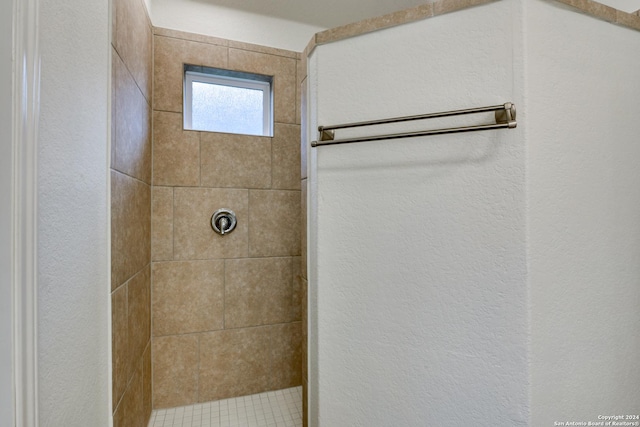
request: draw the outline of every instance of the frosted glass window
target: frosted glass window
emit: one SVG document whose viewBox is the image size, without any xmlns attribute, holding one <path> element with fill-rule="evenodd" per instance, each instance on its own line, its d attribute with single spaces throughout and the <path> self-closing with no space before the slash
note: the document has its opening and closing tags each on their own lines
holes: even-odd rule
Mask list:
<svg viewBox="0 0 640 427">
<path fill-rule="evenodd" d="M 272 119 L 271 78 L 266 76 L 200 67 L 187 66 L 185 72 L 185 88 L 184 129 L 267 136 L 272 136 Z"/>
</svg>

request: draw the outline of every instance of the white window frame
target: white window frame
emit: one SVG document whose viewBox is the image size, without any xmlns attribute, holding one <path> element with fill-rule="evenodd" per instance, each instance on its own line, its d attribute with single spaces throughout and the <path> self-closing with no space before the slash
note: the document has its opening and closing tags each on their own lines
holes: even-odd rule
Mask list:
<svg viewBox="0 0 640 427">
<path fill-rule="evenodd" d="M 251 76 L 251 74 L 247 73 L 213 69 L 211 73 L 205 72 L 193 71 L 186 68 L 184 78 L 184 106 L 183 110 L 184 122 L 184 130 L 210 131 L 202 129 L 193 129 L 192 122 L 192 86 L 194 82 L 232 87 L 255 90 L 259 90 L 263 92 L 263 133 L 257 136 L 273 136 L 273 106 L 272 85 L 270 80 L 262 76 L 256 75 L 256 79 L 248 78 L 243 76 Z M 237 77 L 241 74 L 243 77 Z"/>
</svg>

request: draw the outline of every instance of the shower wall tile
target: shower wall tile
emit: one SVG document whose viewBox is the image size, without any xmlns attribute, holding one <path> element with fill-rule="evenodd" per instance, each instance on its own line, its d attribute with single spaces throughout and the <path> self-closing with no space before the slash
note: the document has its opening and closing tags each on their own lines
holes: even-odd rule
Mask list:
<svg viewBox="0 0 640 427">
<path fill-rule="evenodd" d="M 270 327 L 258 327 L 227 330 L 202 334 L 200 352 L 199 398 L 200 402 L 247 395 L 268 390 L 270 378 Z"/>
<path fill-rule="evenodd" d="M 129 351 L 129 359 L 134 367 L 138 364 L 145 350 L 150 339 L 150 333 L 151 317 L 150 308 L 151 304 L 150 293 L 150 267 L 147 266 L 129 281 L 127 285 L 128 289 L 127 294 L 128 327 Z"/>
<path fill-rule="evenodd" d="M 256 259 L 238 259 L 225 261 L 225 328 L 237 328 L 287 322 L 291 321 L 292 313 L 292 258 L 258 258 Z"/>
<path fill-rule="evenodd" d="M 239 258 L 248 256 L 248 222 L 249 218 L 248 209 L 248 190 L 242 189 L 179 188 L 175 188 L 174 193 L 174 256 L 176 260 L 210 259 L 217 258 Z M 223 207 L 233 210 L 236 214 L 237 220 L 237 226 L 232 233 L 222 236 L 215 233 L 211 227 L 210 220 L 213 213 Z"/>
<path fill-rule="evenodd" d="M 147 100 L 151 101 L 152 78 L 152 35 L 151 26 L 143 0 L 115 0 L 116 18 L 116 48 Z"/>
<path fill-rule="evenodd" d="M 165 408 L 185 405 L 198 401 L 199 336 L 195 335 L 177 335 L 179 336 L 155 337 L 152 342 L 153 386 L 153 408 Z"/>
<path fill-rule="evenodd" d="M 308 346 L 307 342 L 308 336 L 308 313 L 307 309 L 308 299 L 308 284 L 307 280 L 303 279 L 301 284 L 302 288 L 302 311 L 301 334 L 301 350 L 302 368 L 301 370 L 303 379 L 306 381 L 308 378 Z"/>
<path fill-rule="evenodd" d="M 270 326 L 271 338 L 271 370 L 273 374 L 271 380 L 271 389 L 279 389 L 297 386 L 302 384 L 301 365 L 302 365 L 301 350 L 302 331 L 301 326 L 301 322 L 290 323 Z"/>
<path fill-rule="evenodd" d="M 151 351 L 151 343 L 149 342 L 145 351 L 142 359 L 143 389 L 143 420 L 147 420 L 150 418 L 152 410 L 152 374 Z"/>
<path fill-rule="evenodd" d="M 301 186 L 301 273 L 304 278 L 308 278 L 307 265 L 307 197 L 308 183 L 307 179 L 303 179 Z"/>
<path fill-rule="evenodd" d="M 114 427 L 140 427 L 145 425 L 147 418 L 144 418 L 143 387 L 143 382 L 142 365 L 140 362 L 136 367 L 132 378 L 129 383 L 126 391 L 120 403 L 116 409 L 114 416 Z"/>
<path fill-rule="evenodd" d="M 249 255 L 254 257 L 265 256 L 300 256 L 300 226 L 301 222 L 300 191 L 250 190 L 249 201 L 250 206 L 249 225 Z"/>
<path fill-rule="evenodd" d="M 154 63 L 152 211 L 152 320 L 153 408 L 161 408 L 266 391 L 301 381 L 301 353 L 302 278 L 300 252 L 300 105 L 300 53 L 158 28 L 154 28 Z M 185 63 L 222 68 L 274 76 L 274 137 L 267 137 L 184 130 L 182 120 L 183 72 Z M 234 232 L 221 237 L 210 228 L 212 213 L 223 207 L 235 211 L 238 222 Z"/>
<path fill-rule="evenodd" d="M 116 289 L 111 295 L 112 307 L 112 368 L 113 374 L 112 391 L 113 407 L 115 408 L 125 392 L 130 374 L 129 370 L 131 366 L 129 362 L 128 330 L 127 309 L 127 286 L 123 285 Z"/>
<path fill-rule="evenodd" d="M 280 56 L 271 55 L 262 53 L 230 48 L 229 51 L 229 61 L 228 65 L 230 69 L 255 73 L 264 75 L 277 76 L 274 80 L 274 120 L 278 123 L 288 123 L 293 124 L 297 123 L 296 117 L 296 108 L 295 104 L 296 98 L 296 59 Z"/>
<path fill-rule="evenodd" d="M 272 179 L 272 145 L 271 138 L 265 137 L 243 135 L 212 132 L 202 132 L 201 137 L 201 185 L 208 187 L 261 188 L 270 188 Z"/>
<path fill-rule="evenodd" d="M 300 189 L 300 125 L 278 124 L 276 123 L 274 127 L 273 150 L 273 183 L 272 188 L 277 189 L 296 190 Z"/>
<path fill-rule="evenodd" d="M 173 187 L 163 187 L 153 186 L 152 191 L 151 244 L 151 252 L 152 260 L 156 261 L 169 260 L 173 259 L 173 194 L 174 190 Z"/>
<path fill-rule="evenodd" d="M 154 134 L 153 151 L 153 184 L 163 186 L 197 186 L 200 182 L 200 132 L 183 130 L 182 117 L 181 113 L 174 113 L 155 111 L 153 116 L 153 130 Z"/>
<path fill-rule="evenodd" d="M 291 321 L 300 321 L 302 313 L 302 282 L 303 278 L 301 272 L 301 257 L 294 257 L 292 260 L 292 314 Z"/>
<path fill-rule="evenodd" d="M 115 115 L 113 121 L 115 128 L 115 147 L 111 147 L 115 152 L 112 161 L 112 168 L 150 184 L 151 180 L 151 115 L 150 106 L 119 56 L 115 54 L 113 58 L 116 73 L 113 88 L 115 99 Z"/>
<path fill-rule="evenodd" d="M 152 306 L 154 322 L 154 336 L 182 334 L 223 329 L 224 325 L 224 261 L 220 260 L 207 261 L 159 262 L 153 263 L 153 302 Z"/>
<path fill-rule="evenodd" d="M 227 68 L 228 62 L 228 48 L 224 46 L 168 37 L 156 36 L 154 47 L 154 93 L 153 106 L 154 110 L 178 112 L 182 112 L 183 94 L 183 82 L 184 64 L 198 65 L 219 68 Z"/>
<path fill-rule="evenodd" d="M 301 158 L 300 165 L 300 177 L 303 179 L 307 178 L 307 168 L 308 138 L 308 134 L 307 105 L 306 107 L 308 93 L 306 77 L 302 82 L 299 88 L 301 95 L 301 113 L 300 139 L 299 141 L 301 146 L 300 151 Z"/>
<path fill-rule="evenodd" d="M 112 191 L 111 204 L 111 232 L 112 242 L 111 246 L 112 262 L 112 291 L 150 263 L 150 188 L 147 184 L 116 171 L 111 170 L 111 187 Z"/>
</svg>

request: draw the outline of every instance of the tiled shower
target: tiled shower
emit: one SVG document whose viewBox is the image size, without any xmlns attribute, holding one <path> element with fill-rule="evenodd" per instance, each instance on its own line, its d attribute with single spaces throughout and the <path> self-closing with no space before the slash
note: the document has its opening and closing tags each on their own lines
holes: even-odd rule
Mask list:
<svg viewBox="0 0 640 427">
<path fill-rule="evenodd" d="M 142 0 L 114 0 L 113 30 L 112 253 L 113 402 L 114 426 L 145 426 L 153 409 L 192 405 L 302 386 L 303 356 L 302 309 L 304 288 L 301 267 L 300 94 L 300 53 L 152 27 Z M 274 138 L 182 130 L 182 93 L 184 64 L 200 65 L 274 76 Z M 232 233 L 221 237 L 210 228 L 211 214 L 221 207 L 235 211 L 239 222 Z"/>
</svg>

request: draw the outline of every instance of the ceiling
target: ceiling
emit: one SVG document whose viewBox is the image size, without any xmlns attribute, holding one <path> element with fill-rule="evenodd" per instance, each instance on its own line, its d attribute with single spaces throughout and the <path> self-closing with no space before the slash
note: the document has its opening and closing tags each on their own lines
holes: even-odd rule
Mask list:
<svg viewBox="0 0 640 427">
<path fill-rule="evenodd" d="M 331 28 L 397 11 L 432 2 L 434 0 L 196 0 L 199 2 L 227 8 L 299 22 L 319 27 Z"/>
</svg>

